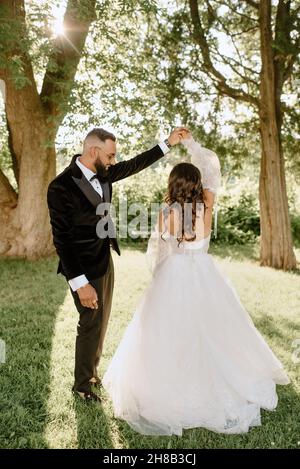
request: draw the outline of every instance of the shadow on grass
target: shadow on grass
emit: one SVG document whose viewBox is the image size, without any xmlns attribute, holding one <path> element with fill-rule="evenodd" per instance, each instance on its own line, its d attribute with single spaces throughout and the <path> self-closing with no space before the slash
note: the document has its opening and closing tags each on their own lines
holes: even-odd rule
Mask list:
<svg viewBox="0 0 300 469">
<path fill-rule="evenodd" d="M 80 397 L 75 397 L 74 399 L 77 427 L 77 444 L 79 449 L 86 449 L 90 448 L 95 449 L 105 449 L 114 447 L 111 437 L 110 424 L 102 407 L 101 404 L 95 403 L 88 403 L 82 402 Z"/>
<path fill-rule="evenodd" d="M 6 362 L 0 365 L 1 394 L 0 399 L 1 414 L 0 433 L 0 448 L 46 448 L 47 444 L 43 435 L 47 417 L 47 403 L 50 386 L 50 364 L 53 332 L 57 313 L 65 298 L 67 286 L 63 279 L 56 276 L 56 260 L 52 259 L 36 262 L 31 262 L 19 260 L 1 260 L 0 261 L 0 281 L 1 285 L 0 302 L 0 338 L 6 342 Z"/>
<path fill-rule="evenodd" d="M 276 319 L 270 316 L 264 316 L 255 319 L 255 325 L 258 329 L 271 339 L 272 338 L 278 338 L 278 345 L 285 341 L 289 340 L 293 340 L 296 332 L 300 336 L 300 321 L 293 321 L 282 316 L 277 317 Z"/>
</svg>

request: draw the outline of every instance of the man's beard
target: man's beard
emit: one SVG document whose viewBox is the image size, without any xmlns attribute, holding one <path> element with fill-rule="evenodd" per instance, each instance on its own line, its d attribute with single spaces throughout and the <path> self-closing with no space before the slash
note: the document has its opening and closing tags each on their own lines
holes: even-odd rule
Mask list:
<svg viewBox="0 0 300 469">
<path fill-rule="evenodd" d="M 94 162 L 97 171 L 97 175 L 101 178 L 106 178 L 108 174 L 108 171 L 99 158 L 95 163 Z"/>
</svg>

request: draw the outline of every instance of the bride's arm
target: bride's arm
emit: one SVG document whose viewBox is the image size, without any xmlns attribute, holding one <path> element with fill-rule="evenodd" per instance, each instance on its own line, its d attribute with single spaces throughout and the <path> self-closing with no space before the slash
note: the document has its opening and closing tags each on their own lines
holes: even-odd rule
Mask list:
<svg viewBox="0 0 300 469">
<path fill-rule="evenodd" d="M 191 157 L 191 163 L 193 164 L 200 170 L 203 188 L 209 190 L 214 193 L 216 193 L 221 185 L 221 171 L 219 159 L 217 155 L 212 151 L 203 147 L 199 143 L 194 140 L 192 136 L 189 136 L 189 138 L 183 139 L 182 143 L 187 149 Z"/>
<path fill-rule="evenodd" d="M 221 170 L 218 156 L 212 151 L 201 146 L 201 144 L 195 141 L 191 135 L 182 141 L 183 145 L 187 148 L 188 152 L 191 156 L 191 163 L 195 165 L 200 170 L 204 195 L 204 202 L 205 206 L 204 221 L 205 237 L 211 233 L 212 219 L 212 214 L 214 203 L 216 200 L 217 192 L 221 185 Z M 215 219 L 214 228 L 216 237 L 217 229 L 217 208 L 216 206 L 214 211 L 215 215 Z"/>
</svg>

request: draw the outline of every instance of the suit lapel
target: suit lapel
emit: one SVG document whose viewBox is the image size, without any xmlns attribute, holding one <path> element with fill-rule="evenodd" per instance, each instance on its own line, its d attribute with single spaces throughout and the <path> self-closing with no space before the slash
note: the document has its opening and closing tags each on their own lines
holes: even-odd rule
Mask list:
<svg viewBox="0 0 300 469">
<path fill-rule="evenodd" d="M 110 201 L 110 196 L 109 183 L 107 181 L 103 182 L 100 181 L 101 186 L 103 191 L 103 197 L 105 202 L 109 203 Z"/>
<path fill-rule="evenodd" d="M 94 189 L 90 183 L 85 177 L 82 173 L 82 178 L 77 178 L 73 176 L 72 177 L 73 180 L 82 192 L 94 207 L 97 207 L 102 200 L 101 196 Z"/>
<path fill-rule="evenodd" d="M 83 174 L 81 170 L 76 163 L 76 158 L 81 155 L 76 154 L 72 159 L 70 166 L 72 173 L 72 178 L 74 182 L 84 195 L 95 208 L 102 202 L 102 198 L 92 186 L 88 180 Z"/>
</svg>

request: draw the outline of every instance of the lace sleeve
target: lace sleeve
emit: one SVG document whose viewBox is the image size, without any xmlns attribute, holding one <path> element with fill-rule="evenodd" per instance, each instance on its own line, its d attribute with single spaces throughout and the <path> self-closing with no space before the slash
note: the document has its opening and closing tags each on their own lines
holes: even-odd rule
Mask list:
<svg viewBox="0 0 300 469">
<path fill-rule="evenodd" d="M 201 144 L 195 141 L 192 136 L 188 138 L 181 141 L 187 150 L 191 158 L 191 163 L 195 165 L 200 171 L 202 180 L 202 185 L 204 189 L 207 189 L 215 194 L 214 219 L 214 236 L 217 237 L 217 215 L 218 211 L 217 200 L 217 192 L 221 185 L 221 175 L 220 162 L 218 156 L 212 151 L 201 146 Z"/>
<path fill-rule="evenodd" d="M 187 148 L 187 150 L 191 157 L 191 163 L 195 165 L 200 170 L 202 181 L 203 188 L 210 190 L 216 194 L 218 190 L 221 185 L 221 175 L 220 164 L 218 156 L 212 151 L 203 147 L 191 137 L 187 139 L 182 140 L 182 144 Z"/>
</svg>

